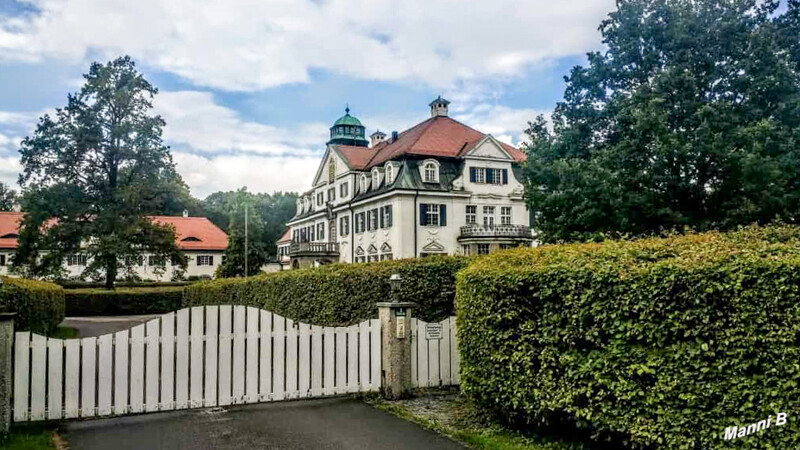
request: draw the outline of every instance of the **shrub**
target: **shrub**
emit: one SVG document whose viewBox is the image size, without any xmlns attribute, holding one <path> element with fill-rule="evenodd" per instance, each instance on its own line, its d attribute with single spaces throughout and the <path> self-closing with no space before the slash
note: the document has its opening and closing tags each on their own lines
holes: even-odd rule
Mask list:
<svg viewBox="0 0 800 450">
<path fill-rule="evenodd" d="M 452 314 L 455 291 L 455 273 L 466 266 L 469 258 L 442 256 L 419 259 L 409 259 L 356 264 L 336 264 L 315 268 L 301 269 L 261 275 L 247 278 L 221 279 L 199 283 L 186 288 L 184 295 L 184 306 L 219 304 L 243 304 L 263 308 L 293 319 L 319 325 L 345 325 L 377 316 L 376 302 L 391 300 L 389 278 L 392 273 L 399 273 L 403 278 L 400 296 L 403 301 L 415 301 L 418 305 L 414 315 L 425 320 L 439 320 Z"/>
<path fill-rule="evenodd" d="M 73 289 L 65 291 L 66 299 L 66 312 L 68 316 L 91 316 L 153 314 L 165 313 L 181 309 L 184 286 L 168 286 L 168 287 L 142 288 L 118 288 L 114 290 L 98 289 Z"/>
<path fill-rule="evenodd" d="M 721 448 L 725 428 L 753 423 L 772 416 L 773 428 L 733 443 L 738 448 L 800 448 L 800 426 L 790 418 L 800 409 L 800 250 L 800 228 L 777 226 L 762 228 L 749 228 L 726 234 L 713 233 L 626 242 L 553 246 L 504 252 L 476 261 L 457 276 L 459 342 L 462 359 L 462 389 L 471 399 L 513 421 L 543 426 L 568 425 L 591 432 L 597 439 L 611 439 L 629 446 L 680 449 Z M 790 412 L 788 425 L 773 427 L 777 412 Z"/>
<path fill-rule="evenodd" d="M 147 287 L 151 288 L 164 287 L 169 287 L 186 286 L 192 284 L 192 281 L 171 281 L 167 282 L 145 281 L 129 282 L 125 281 L 115 282 L 115 288 L 138 288 Z M 56 283 L 66 289 L 87 289 L 96 288 L 100 289 L 105 287 L 105 283 L 96 283 L 88 281 L 72 280 L 63 280 Z"/>
<path fill-rule="evenodd" d="M 15 327 L 17 331 L 29 330 L 35 333 L 46 335 L 52 334 L 63 320 L 65 313 L 65 304 L 64 291 L 61 287 L 51 283 L 18 278 L 2 277 L 3 287 L 0 293 L 0 312 L 16 312 Z"/>
</svg>

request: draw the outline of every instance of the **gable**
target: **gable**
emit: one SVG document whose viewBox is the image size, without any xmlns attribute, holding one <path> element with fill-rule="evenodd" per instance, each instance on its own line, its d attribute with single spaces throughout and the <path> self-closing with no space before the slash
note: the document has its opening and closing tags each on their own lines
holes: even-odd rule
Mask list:
<svg viewBox="0 0 800 450">
<path fill-rule="evenodd" d="M 512 160 L 514 159 L 506 150 L 503 145 L 490 135 L 488 135 L 483 139 L 482 139 L 466 152 L 465 157 L 472 157 L 496 159 L 507 160 Z"/>
<path fill-rule="evenodd" d="M 424 252 L 443 252 L 445 249 L 442 245 L 435 241 L 433 241 L 428 244 L 422 248 L 423 253 Z"/>
<path fill-rule="evenodd" d="M 335 161 L 336 171 L 336 176 L 349 171 L 349 167 L 346 162 L 332 146 L 329 146 L 324 154 L 315 176 L 313 183 L 313 186 L 317 186 L 321 184 L 327 184 L 330 182 L 329 177 L 329 166 L 331 158 Z"/>
</svg>

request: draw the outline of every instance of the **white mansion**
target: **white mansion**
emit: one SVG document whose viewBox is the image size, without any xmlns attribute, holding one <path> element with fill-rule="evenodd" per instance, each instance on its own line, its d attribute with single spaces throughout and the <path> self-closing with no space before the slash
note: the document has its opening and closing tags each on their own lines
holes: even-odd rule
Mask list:
<svg viewBox="0 0 800 450">
<path fill-rule="evenodd" d="M 298 199 L 296 216 L 289 221 L 287 233 L 278 241 L 279 257 L 294 268 L 336 262 L 362 262 L 398 258 L 422 257 L 435 254 L 484 254 L 500 248 L 531 244 L 530 215 L 523 197 L 520 164 L 526 157 L 523 152 L 448 117 L 448 101 L 439 97 L 429 104 L 432 117 L 401 133 L 394 132 L 389 136 L 377 130 L 366 140 L 364 125 L 348 111 L 330 127 L 330 139 L 310 190 Z"/>
</svg>

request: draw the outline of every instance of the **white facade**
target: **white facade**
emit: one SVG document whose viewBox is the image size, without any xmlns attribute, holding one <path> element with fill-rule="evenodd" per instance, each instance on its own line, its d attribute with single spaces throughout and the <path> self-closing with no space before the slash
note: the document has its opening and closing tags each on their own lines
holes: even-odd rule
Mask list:
<svg viewBox="0 0 800 450">
<path fill-rule="evenodd" d="M 293 258 L 299 254 L 313 258 L 316 249 L 320 261 L 358 262 L 427 256 L 433 254 L 468 254 L 485 253 L 507 246 L 530 245 L 532 241 L 528 208 L 523 198 L 523 183 L 518 178 L 519 164 L 503 145 L 489 135 L 484 135 L 463 154 L 456 157 L 429 156 L 406 153 L 380 164 L 368 165 L 359 170 L 353 168 L 352 152 L 372 152 L 371 148 L 351 149 L 350 161 L 336 145 L 329 145 L 321 163 L 312 189 L 298 199 L 296 217 L 289 222 L 293 248 L 289 252 Z M 311 248 L 300 243 L 333 243 L 337 246 Z M 440 109 L 435 112 L 438 117 L 443 115 Z"/>
</svg>

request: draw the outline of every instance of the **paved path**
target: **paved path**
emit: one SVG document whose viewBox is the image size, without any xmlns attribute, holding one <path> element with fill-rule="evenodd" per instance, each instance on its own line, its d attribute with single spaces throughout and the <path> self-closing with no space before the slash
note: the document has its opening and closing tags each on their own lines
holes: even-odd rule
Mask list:
<svg viewBox="0 0 800 450">
<path fill-rule="evenodd" d="M 249 449 L 329 449 L 334 450 L 367 449 L 371 450 L 430 449 L 454 450 L 465 448 L 451 440 L 352 398 L 337 398 L 273 403 L 234 407 L 228 410 L 217 411 L 213 409 L 191 410 L 66 423 L 64 435 L 72 450 L 183 449 L 199 449 L 240 450 Z"/>
<path fill-rule="evenodd" d="M 136 315 L 132 316 L 108 316 L 86 317 L 67 317 L 60 325 L 77 329 L 79 333 L 79 337 L 92 337 L 124 330 L 148 321 L 152 319 L 160 317 L 160 315 Z"/>
</svg>

